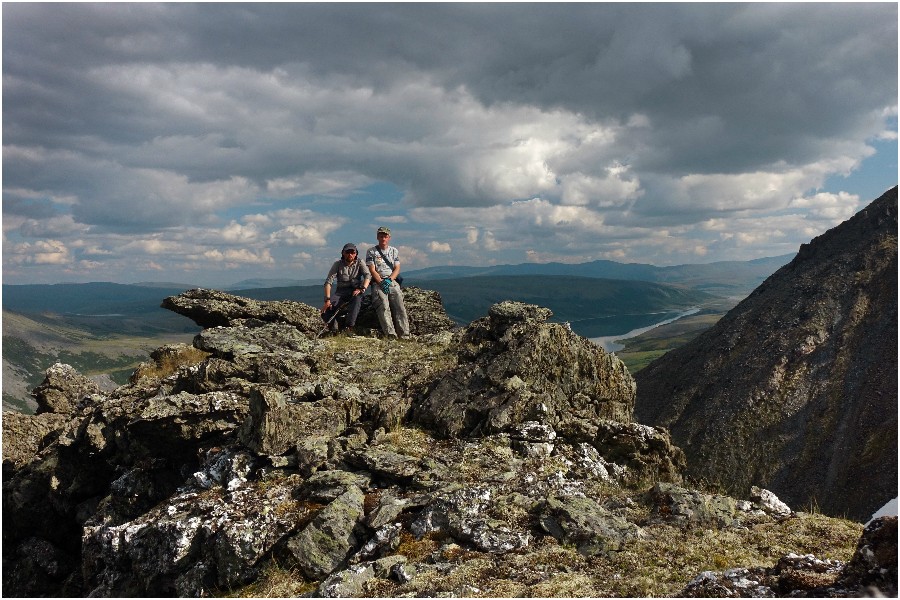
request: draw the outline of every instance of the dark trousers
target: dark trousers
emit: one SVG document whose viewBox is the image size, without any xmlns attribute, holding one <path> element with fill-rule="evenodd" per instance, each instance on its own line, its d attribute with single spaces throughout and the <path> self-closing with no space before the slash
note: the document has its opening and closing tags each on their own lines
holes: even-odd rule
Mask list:
<svg viewBox="0 0 900 600">
<path fill-rule="evenodd" d="M 327 311 L 323 314 L 323 318 L 326 322 L 335 314 L 341 301 L 345 299 L 348 303 L 344 319 L 344 327 L 354 327 L 362 305 L 363 294 L 353 295 L 353 289 L 347 290 L 337 290 L 332 293 L 331 298 L 332 308 Z M 336 324 L 342 317 L 338 317 L 332 323 L 332 329 L 337 329 Z"/>
</svg>

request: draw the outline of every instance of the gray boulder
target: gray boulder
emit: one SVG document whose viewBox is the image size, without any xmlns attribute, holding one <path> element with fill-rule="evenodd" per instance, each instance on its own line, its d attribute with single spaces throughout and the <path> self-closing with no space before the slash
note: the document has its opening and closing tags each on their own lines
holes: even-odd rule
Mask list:
<svg viewBox="0 0 900 600">
<path fill-rule="evenodd" d="M 561 542 L 575 545 L 579 553 L 590 556 L 619 550 L 627 540 L 638 538 L 644 535 L 640 528 L 636 525 L 602 507 L 593 499 L 578 495 L 560 496 L 553 495 L 546 500 L 541 514 L 540 523 L 543 529 Z"/>
<path fill-rule="evenodd" d="M 364 496 L 361 490 L 353 486 L 330 503 L 298 534 L 288 540 L 287 546 L 303 573 L 313 579 L 323 579 L 344 564 L 350 553 L 360 543 L 356 532 L 364 514 L 363 507 Z"/>
<path fill-rule="evenodd" d="M 292 500 L 294 481 L 287 480 L 263 485 L 235 485 L 231 491 L 219 486 L 206 490 L 188 487 L 168 500 L 131 521 L 119 524 L 87 525 L 82 540 L 82 571 L 91 596 L 205 596 L 217 587 L 233 586 L 257 575 L 256 566 L 260 559 L 297 527 L 298 523 L 309 517 L 308 508 Z M 260 510 L 261 506 L 277 506 L 279 510 Z M 202 479 L 215 479 L 214 473 L 207 473 Z"/>
<path fill-rule="evenodd" d="M 515 530 L 500 520 L 490 515 L 490 509 L 497 504 L 497 492 L 494 487 L 487 485 L 478 485 L 462 489 L 455 489 L 452 485 L 449 490 L 438 494 L 419 514 L 410 526 L 411 532 L 418 537 L 434 532 L 448 533 L 458 539 L 472 544 L 480 550 L 495 553 L 503 553 L 527 547 L 532 539 L 530 531 Z"/>
<path fill-rule="evenodd" d="M 770 491 L 756 488 L 749 501 L 716 494 L 708 494 L 659 481 L 648 493 L 648 498 L 651 505 L 651 521 L 674 523 L 691 527 L 697 526 L 722 528 L 727 527 L 739 527 L 756 518 L 785 518 L 793 512 Z"/>
<path fill-rule="evenodd" d="M 360 416 L 360 404 L 351 397 L 339 398 L 327 397 L 317 401 L 293 401 L 290 396 L 277 390 L 255 387 L 250 392 L 248 417 L 241 426 L 240 439 L 243 444 L 258 454 L 275 456 L 296 450 L 303 440 L 311 436 L 331 439 L 342 433 L 352 421 Z"/>
<path fill-rule="evenodd" d="M 673 482 L 680 482 L 686 466 L 686 459 L 681 449 L 674 445 L 665 429 L 634 423 L 622 423 L 603 419 L 594 422 L 589 429 L 594 434 L 590 442 L 606 460 L 625 467 L 627 473 L 620 480 L 629 480 L 633 483 L 646 480 Z M 573 439 L 578 439 L 577 435 L 573 435 Z"/>
<path fill-rule="evenodd" d="M 160 306 L 187 317 L 203 328 L 237 326 L 247 323 L 286 323 L 311 336 L 315 336 L 321 329 L 322 322 L 318 310 L 304 303 L 286 300 L 282 301 L 260 301 L 234 295 L 216 290 L 197 288 L 164 299 Z"/>
</svg>

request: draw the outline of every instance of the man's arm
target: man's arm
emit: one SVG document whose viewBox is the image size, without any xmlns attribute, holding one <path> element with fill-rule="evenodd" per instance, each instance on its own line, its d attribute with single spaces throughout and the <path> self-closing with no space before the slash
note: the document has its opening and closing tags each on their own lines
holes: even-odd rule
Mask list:
<svg viewBox="0 0 900 600">
<path fill-rule="evenodd" d="M 354 291 L 354 296 L 364 293 L 370 283 L 371 279 L 371 275 L 365 264 L 363 263 L 362 259 L 358 258 L 357 261 L 359 268 L 360 273 L 359 277 L 363 279 L 361 283 Z"/>
<path fill-rule="evenodd" d="M 322 313 L 329 308 L 331 304 L 330 299 L 332 286 L 332 282 L 337 272 L 337 266 L 333 264 L 329 271 L 324 284 L 324 304 L 322 309 Z"/>
<path fill-rule="evenodd" d="M 382 280 L 381 276 L 376 271 L 374 263 L 370 263 L 372 264 L 368 264 L 368 267 L 371 278 L 378 284 L 380 284 Z"/>
</svg>

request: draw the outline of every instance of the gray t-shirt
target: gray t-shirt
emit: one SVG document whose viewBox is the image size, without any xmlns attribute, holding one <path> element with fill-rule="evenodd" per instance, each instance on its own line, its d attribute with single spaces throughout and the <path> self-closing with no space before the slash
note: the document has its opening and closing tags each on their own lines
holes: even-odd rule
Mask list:
<svg viewBox="0 0 900 600">
<path fill-rule="evenodd" d="M 375 264 L 375 269 L 378 274 L 383 277 L 389 277 L 393 271 L 393 267 L 388 265 L 382 257 L 378 246 L 374 246 L 367 250 L 365 262 L 366 266 Z M 388 246 L 387 249 L 381 251 L 384 255 L 391 263 L 392 265 L 396 265 L 400 262 L 398 250 L 392 246 Z"/>
</svg>

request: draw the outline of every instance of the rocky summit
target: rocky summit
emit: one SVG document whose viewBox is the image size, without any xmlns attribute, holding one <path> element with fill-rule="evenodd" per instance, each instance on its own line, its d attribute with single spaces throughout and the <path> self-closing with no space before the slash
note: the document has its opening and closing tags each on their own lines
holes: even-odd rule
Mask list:
<svg viewBox="0 0 900 600">
<path fill-rule="evenodd" d="M 670 429 L 673 440 L 686 452 L 689 476 L 716 482 L 734 494 L 745 494 L 753 484 L 767 487 L 793 506 L 814 506 L 826 513 L 864 520 L 897 494 L 898 318 L 897 289 L 897 190 L 896 186 L 849 220 L 802 246 L 796 258 L 773 275 L 710 329 L 687 344 L 666 354 L 637 374 L 637 419 Z"/>
<path fill-rule="evenodd" d="M 3 414 L 3 590 L 5 596 L 248 596 L 394 597 L 515 596 L 851 596 L 866 592 L 896 594 L 896 518 L 881 518 L 869 525 L 793 510 L 768 489 L 753 488 L 739 498 L 685 484 L 686 456 L 665 430 L 634 420 L 635 382 L 621 361 L 550 320 L 547 308 L 503 301 L 466 328 L 454 328 L 435 291 L 405 289 L 414 335 L 412 340 L 386 340 L 361 324 L 362 335 L 322 336 L 317 310 L 297 302 L 259 302 L 211 290 L 192 290 L 163 303 L 205 327 L 192 344 L 162 347 L 121 387 L 106 393 L 66 365 L 54 365 L 34 394 L 41 409 L 37 415 Z"/>
</svg>

